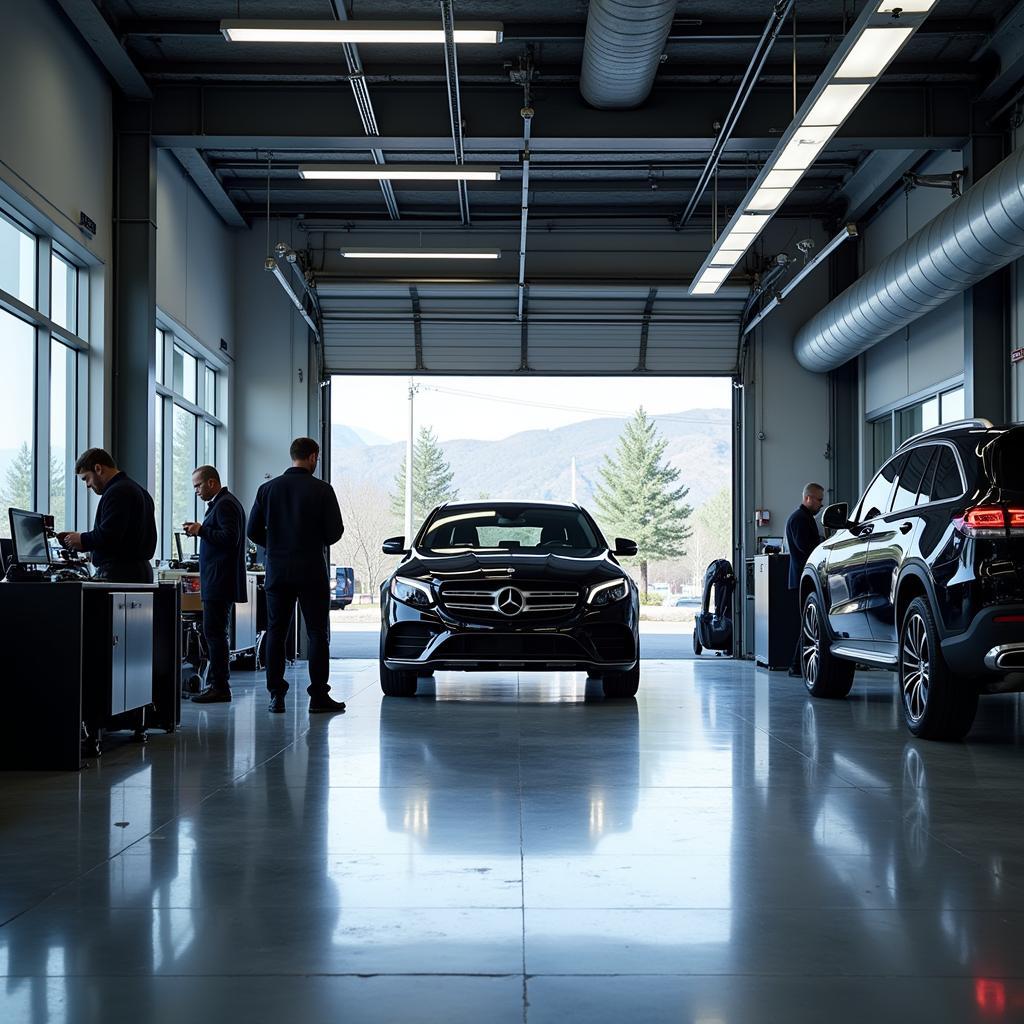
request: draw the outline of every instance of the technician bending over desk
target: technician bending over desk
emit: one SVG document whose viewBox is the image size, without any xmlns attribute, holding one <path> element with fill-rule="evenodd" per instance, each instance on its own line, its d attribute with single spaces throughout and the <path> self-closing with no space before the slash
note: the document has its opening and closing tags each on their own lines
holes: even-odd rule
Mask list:
<svg viewBox="0 0 1024 1024">
<path fill-rule="evenodd" d="M 110 454 L 100 448 L 90 448 L 79 457 L 75 466 L 76 475 L 100 498 L 92 530 L 84 533 L 68 532 L 57 534 L 61 545 L 69 550 L 90 552 L 98 579 L 127 583 L 153 583 L 153 571 L 150 562 L 156 550 L 156 529 L 154 503 L 147 491 L 118 468 Z"/>
</svg>

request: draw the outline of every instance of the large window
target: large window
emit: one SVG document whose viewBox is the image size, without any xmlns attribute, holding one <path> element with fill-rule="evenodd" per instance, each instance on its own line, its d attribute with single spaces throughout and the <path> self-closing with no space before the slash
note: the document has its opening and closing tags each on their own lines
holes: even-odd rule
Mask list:
<svg viewBox="0 0 1024 1024">
<path fill-rule="evenodd" d="M 155 483 L 154 498 L 158 512 L 158 557 L 171 557 L 175 551 L 174 534 L 181 531 L 183 522 L 201 520 L 204 511 L 194 494 L 191 481 L 192 472 L 199 465 L 208 463 L 216 466 L 222 442 L 224 424 L 218 413 L 221 371 L 182 338 L 170 329 L 158 328 L 156 332 L 155 459 Z M 195 541 L 182 536 L 182 550 L 195 551 Z"/>
<path fill-rule="evenodd" d="M 0 209 L 0 364 L 3 368 L 4 395 L 0 403 L 0 536 L 9 536 L 8 508 L 15 507 L 52 513 L 59 529 L 80 526 L 73 468 L 77 452 L 79 408 L 85 408 L 79 364 L 88 348 L 84 329 L 88 319 L 81 298 L 84 272 L 46 233 L 36 230 L 9 211 Z"/>
<path fill-rule="evenodd" d="M 953 422 L 964 417 L 964 387 L 960 386 L 930 396 L 917 402 L 891 411 L 871 421 L 868 426 L 869 471 L 874 473 L 897 448 L 916 434 L 940 425 Z"/>
</svg>

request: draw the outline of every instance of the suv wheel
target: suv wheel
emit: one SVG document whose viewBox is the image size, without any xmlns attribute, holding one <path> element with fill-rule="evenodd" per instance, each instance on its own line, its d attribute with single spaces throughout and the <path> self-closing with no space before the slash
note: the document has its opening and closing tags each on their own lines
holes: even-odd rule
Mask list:
<svg viewBox="0 0 1024 1024">
<path fill-rule="evenodd" d="M 387 668 L 383 660 L 380 660 L 380 682 L 383 693 L 388 696 L 407 697 L 415 696 L 417 688 L 418 676 L 417 672 L 404 670 L 392 670 Z"/>
<path fill-rule="evenodd" d="M 838 658 L 831 653 L 823 609 L 817 593 L 812 591 L 805 601 L 801 618 L 801 667 L 806 687 L 811 696 L 823 698 L 843 698 L 848 695 L 852 686 L 855 669 L 854 663 Z"/>
<path fill-rule="evenodd" d="M 624 672 L 615 671 L 603 672 L 602 677 L 603 691 L 605 698 L 627 698 L 634 697 L 638 691 L 640 679 L 640 665 L 639 660 L 632 669 Z"/>
<path fill-rule="evenodd" d="M 917 737 L 929 739 L 960 739 L 969 731 L 977 711 L 978 695 L 970 680 L 954 675 L 944 661 L 932 611 L 926 599 L 919 596 L 911 602 L 900 628 L 898 677 L 904 718 L 910 732 Z"/>
</svg>

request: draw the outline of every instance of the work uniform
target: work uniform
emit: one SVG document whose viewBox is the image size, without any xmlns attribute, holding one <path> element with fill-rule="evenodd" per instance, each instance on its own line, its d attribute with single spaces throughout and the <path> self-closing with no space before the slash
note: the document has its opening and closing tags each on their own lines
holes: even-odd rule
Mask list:
<svg viewBox="0 0 1024 1024">
<path fill-rule="evenodd" d="M 794 599 L 798 607 L 798 627 L 796 645 L 791 666 L 794 671 L 801 671 L 802 621 L 802 610 L 799 606 L 799 589 L 801 576 L 812 552 L 821 540 L 815 516 L 805 505 L 801 504 L 789 517 L 786 524 L 786 539 L 789 556 L 789 570 L 788 587 L 794 594 Z"/>
<path fill-rule="evenodd" d="M 246 513 L 238 499 L 223 487 L 208 505 L 199 533 L 200 542 L 199 557 L 204 629 L 210 660 L 208 683 L 212 690 L 229 691 L 229 630 L 233 604 L 247 602 L 245 571 Z"/>
<path fill-rule="evenodd" d="M 291 467 L 283 474 L 263 484 L 259 489 L 249 516 L 247 531 L 249 539 L 266 549 L 267 647 L 266 651 L 267 687 L 273 697 L 285 695 L 289 687 L 284 677 L 286 638 L 296 599 L 305 622 L 308 641 L 309 695 L 315 701 L 329 694 L 330 597 L 329 593 L 327 549 L 343 535 L 343 522 L 334 489 L 302 467 Z"/>
<path fill-rule="evenodd" d="M 121 471 L 111 478 L 102 492 L 97 508 L 93 529 L 80 535 L 83 550 L 90 551 L 97 578 L 124 583 L 153 583 L 153 571 L 150 562 L 155 552 L 157 540 L 154 501 L 145 489 Z"/>
</svg>

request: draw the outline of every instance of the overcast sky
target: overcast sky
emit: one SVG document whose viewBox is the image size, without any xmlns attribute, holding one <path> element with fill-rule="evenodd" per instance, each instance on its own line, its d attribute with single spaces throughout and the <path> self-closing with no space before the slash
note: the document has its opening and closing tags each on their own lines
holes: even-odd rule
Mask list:
<svg viewBox="0 0 1024 1024">
<path fill-rule="evenodd" d="M 529 429 L 549 429 L 604 416 L 629 416 L 641 403 L 650 414 L 674 413 L 692 409 L 729 408 L 731 381 L 718 378 L 551 378 L 531 375 L 527 377 L 426 377 L 415 380 L 420 389 L 415 398 L 415 426 L 432 426 L 440 440 L 467 438 L 495 440 Z M 408 377 L 357 376 L 335 377 L 332 387 L 332 422 L 374 432 L 391 441 L 405 440 L 408 418 Z"/>
</svg>

